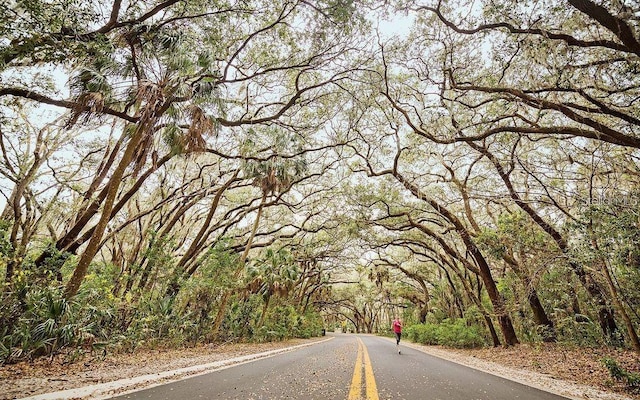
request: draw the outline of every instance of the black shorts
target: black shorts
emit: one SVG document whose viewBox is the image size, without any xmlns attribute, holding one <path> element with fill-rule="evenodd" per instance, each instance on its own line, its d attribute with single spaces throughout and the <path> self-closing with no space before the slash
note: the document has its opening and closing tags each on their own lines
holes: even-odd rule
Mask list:
<svg viewBox="0 0 640 400">
<path fill-rule="evenodd" d="M 401 337 L 402 334 L 399 332 L 394 332 L 396 337 L 397 344 L 399 344 Z"/>
</svg>

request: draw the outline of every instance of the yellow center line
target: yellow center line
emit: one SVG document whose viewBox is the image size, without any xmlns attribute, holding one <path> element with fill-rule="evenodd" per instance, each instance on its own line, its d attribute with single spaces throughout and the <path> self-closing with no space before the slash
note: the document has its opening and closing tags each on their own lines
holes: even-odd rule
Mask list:
<svg viewBox="0 0 640 400">
<path fill-rule="evenodd" d="M 362 343 L 358 337 L 358 350 L 356 362 L 352 379 L 348 400 L 359 400 L 361 395 L 362 369 Z"/>
<path fill-rule="evenodd" d="M 376 384 L 371 363 L 366 347 L 363 343 L 364 359 L 365 376 L 366 396 L 366 400 L 379 400 L 379 398 Z"/>
<path fill-rule="evenodd" d="M 379 400 L 376 384 L 370 359 L 366 347 L 360 338 L 357 338 L 358 342 L 358 350 L 356 362 L 350 388 L 348 400 L 358 400 L 362 399 L 362 386 L 363 370 L 364 368 L 365 388 L 365 400 Z"/>
</svg>

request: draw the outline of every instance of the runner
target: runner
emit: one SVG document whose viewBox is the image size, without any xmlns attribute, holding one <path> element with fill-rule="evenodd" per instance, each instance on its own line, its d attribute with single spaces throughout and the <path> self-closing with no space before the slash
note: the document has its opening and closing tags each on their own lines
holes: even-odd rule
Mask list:
<svg viewBox="0 0 640 400">
<path fill-rule="evenodd" d="M 399 346 L 400 341 L 402 332 L 402 323 L 401 321 L 397 316 L 393 322 L 392 327 L 396 337 L 396 348 L 398 352 L 398 354 L 402 354 L 401 353 Z"/>
</svg>

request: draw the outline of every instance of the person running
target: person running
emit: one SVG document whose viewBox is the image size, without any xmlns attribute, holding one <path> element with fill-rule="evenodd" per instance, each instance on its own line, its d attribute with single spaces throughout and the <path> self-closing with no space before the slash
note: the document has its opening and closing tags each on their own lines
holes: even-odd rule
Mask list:
<svg viewBox="0 0 640 400">
<path fill-rule="evenodd" d="M 392 327 L 396 337 L 396 347 L 398 351 L 398 354 L 400 354 L 399 344 L 401 339 L 402 329 L 402 323 L 400 319 L 396 317 L 393 322 Z"/>
</svg>

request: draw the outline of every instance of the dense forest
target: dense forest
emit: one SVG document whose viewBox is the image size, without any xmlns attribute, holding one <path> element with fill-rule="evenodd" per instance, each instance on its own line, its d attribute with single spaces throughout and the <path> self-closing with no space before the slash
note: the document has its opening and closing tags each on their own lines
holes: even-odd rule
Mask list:
<svg viewBox="0 0 640 400">
<path fill-rule="evenodd" d="M 394 315 L 403 316 L 410 336 L 424 342 L 466 346 L 509 346 L 524 342 L 558 342 L 581 346 L 615 346 L 640 350 L 640 3 L 616 0 L 418 0 L 181 0 L 11 0 L 0 3 L 0 274 L 2 278 L 0 316 L 0 363 L 65 352 L 74 356 L 90 350 L 125 351 L 159 344 L 179 346 L 216 341 L 243 340 L 263 341 L 318 335 L 323 328 L 384 333 Z"/>
</svg>

